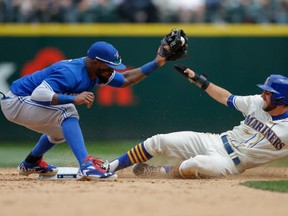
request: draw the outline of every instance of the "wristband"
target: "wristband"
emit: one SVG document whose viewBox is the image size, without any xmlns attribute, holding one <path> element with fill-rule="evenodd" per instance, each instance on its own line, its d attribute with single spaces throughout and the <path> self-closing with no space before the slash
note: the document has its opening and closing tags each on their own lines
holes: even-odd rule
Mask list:
<svg viewBox="0 0 288 216">
<path fill-rule="evenodd" d="M 57 96 L 58 104 L 63 104 L 74 103 L 75 96 L 70 95 L 58 94 Z"/>
<path fill-rule="evenodd" d="M 204 90 L 206 90 L 208 87 L 210 83 L 204 75 L 199 75 L 195 73 L 195 76 L 192 78 L 195 83 L 195 85 Z"/>
<path fill-rule="evenodd" d="M 143 74 L 145 74 L 147 76 L 157 69 L 159 67 L 155 60 L 150 62 L 149 62 L 142 66 L 140 68 Z"/>
</svg>

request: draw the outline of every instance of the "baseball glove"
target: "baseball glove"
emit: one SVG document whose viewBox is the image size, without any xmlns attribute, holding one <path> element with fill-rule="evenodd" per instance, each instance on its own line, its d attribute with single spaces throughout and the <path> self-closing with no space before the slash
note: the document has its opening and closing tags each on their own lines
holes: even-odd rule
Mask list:
<svg viewBox="0 0 288 216">
<path fill-rule="evenodd" d="M 172 31 L 164 37 L 161 41 L 161 43 L 158 54 L 166 58 L 167 61 L 172 61 L 176 60 L 181 59 L 187 56 L 187 52 L 188 44 L 187 45 L 188 39 L 185 33 L 182 29 L 172 29 Z"/>
</svg>

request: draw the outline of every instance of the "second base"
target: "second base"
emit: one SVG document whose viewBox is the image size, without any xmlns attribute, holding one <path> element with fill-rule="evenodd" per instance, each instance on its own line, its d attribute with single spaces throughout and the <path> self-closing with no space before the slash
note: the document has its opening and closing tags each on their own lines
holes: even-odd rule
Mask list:
<svg viewBox="0 0 288 216">
<path fill-rule="evenodd" d="M 58 167 L 58 171 L 56 175 L 52 176 L 44 176 L 41 174 L 39 174 L 39 179 L 55 180 L 60 179 L 77 179 L 77 175 L 79 168 L 73 167 Z"/>
</svg>

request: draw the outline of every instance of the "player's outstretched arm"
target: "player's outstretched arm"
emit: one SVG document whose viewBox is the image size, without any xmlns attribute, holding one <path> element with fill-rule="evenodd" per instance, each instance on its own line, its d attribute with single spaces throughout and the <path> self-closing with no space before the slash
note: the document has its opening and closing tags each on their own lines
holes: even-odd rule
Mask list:
<svg viewBox="0 0 288 216">
<path fill-rule="evenodd" d="M 141 81 L 154 71 L 159 67 L 163 66 L 167 61 L 173 61 L 184 58 L 187 56 L 188 39 L 184 30 L 180 29 L 172 29 L 161 41 L 158 49 L 156 58 L 152 61 L 147 63 L 140 67 L 132 70 L 127 71 L 123 73 L 124 79 L 124 84 L 120 87 L 125 87 L 133 85 Z"/>
<path fill-rule="evenodd" d="M 200 76 L 194 72 L 194 71 L 189 68 L 188 68 L 183 72 L 186 73 L 187 73 L 190 78 L 191 78 L 192 82 L 203 89 L 203 86 L 200 86 L 199 85 L 199 84 L 201 85 L 201 82 L 203 82 L 203 85 L 207 85 L 204 90 L 208 93 L 207 94 L 215 100 L 227 106 L 227 101 L 231 94 L 230 92 L 223 88 L 214 84 L 214 83 L 209 82 L 206 77 L 202 76 L 202 75 Z M 203 81 L 200 80 L 199 79 L 203 79 Z M 198 77 L 198 80 L 197 78 L 195 77 Z M 198 83 L 196 82 L 200 82 Z"/>
<path fill-rule="evenodd" d="M 123 74 L 124 78 L 124 82 L 122 86 L 120 87 L 126 87 L 131 86 L 138 83 L 144 79 L 158 68 L 162 66 L 166 63 L 166 58 L 161 56 L 158 53 L 154 61 L 149 62 L 138 68 L 126 71 Z"/>
<path fill-rule="evenodd" d="M 207 94 L 220 103 L 224 104 L 226 107 L 228 99 L 232 94 L 228 91 L 227 90 L 208 81 L 207 77 L 203 75 L 200 75 L 195 72 L 191 69 L 185 66 L 181 65 L 176 65 L 174 66 L 177 71 L 186 77 L 189 81 L 197 86 L 203 90 L 207 92 Z"/>
<path fill-rule="evenodd" d="M 220 103 L 224 104 L 226 107 L 227 105 L 228 98 L 232 95 L 229 91 L 212 83 L 210 83 L 210 84 L 206 90 L 206 91 L 208 94 L 209 95 L 214 99 Z"/>
<path fill-rule="evenodd" d="M 225 104 L 223 105 L 227 106 L 227 102 L 228 98 L 232 95 L 229 91 L 208 81 L 207 78 L 201 75 L 200 76 L 192 70 L 189 68 L 188 68 L 183 72 L 188 74 L 188 77 L 190 77 L 193 83 L 207 92 L 207 94 L 220 103 Z M 203 88 L 204 86 L 204 90 Z"/>
</svg>

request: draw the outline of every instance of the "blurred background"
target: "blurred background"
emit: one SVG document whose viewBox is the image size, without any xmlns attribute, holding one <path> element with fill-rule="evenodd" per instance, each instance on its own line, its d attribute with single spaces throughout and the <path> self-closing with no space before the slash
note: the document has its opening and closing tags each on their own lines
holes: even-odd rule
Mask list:
<svg viewBox="0 0 288 216">
<path fill-rule="evenodd" d="M 0 0 L 0 22 L 40 23 L 58 22 L 61 23 L 71 23 L 120 22 L 156 22 L 167 23 L 171 22 L 192 23 L 271 23 L 284 24 L 288 22 L 288 0 L 180 0 L 182 1 L 174 0 L 60 0 Z"/>
<path fill-rule="evenodd" d="M 288 0 L 123 0 L 0 0 L 0 91 L 7 92 L 13 80 L 34 72 L 60 60 L 85 56 L 89 46 L 96 41 L 103 40 L 113 44 L 119 51 L 124 63 L 130 68 L 138 67 L 154 59 L 161 39 L 173 28 L 183 28 L 189 39 L 189 56 L 177 63 L 189 66 L 199 73 L 207 73 L 210 80 L 237 95 L 258 94 L 262 92 L 255 85 L 262 82 L 272 73 L 287 75 L 288 63 Z M 114 89 L 109 87 L 95 88 L 95 103 L 89 111 L 85 106 L 78 106 L 81 127 L 86 141 L 92 145 L 91 150 L 98 142 L 111 147 L 102 151 L 110 153 L 118 144 L 129 143 L 129 147 L 122 147 L 120 152 L 155 134 L 184 130 L 188 130 L 218 133 L 231 129 L 243 118 L 242 114 L 217 103 L 196 87 L 192 85 L 173 69 L 174 62 L 168 62 L 164 67 L 157 70 L 144 81 L 130 88 L 122 89 Z M 25 128 L 8 122 L 1 112 L 0 117 L 0 158 L 13 158 L 12 153 L 18 161 L 20 156 L 10 146 L 34 146 L 40 135 Z M 19 153 L 25 155 L 29 151 L 24 149 Z M 101 149 L 98 145 L 95 149 Z"/>
</svg>

